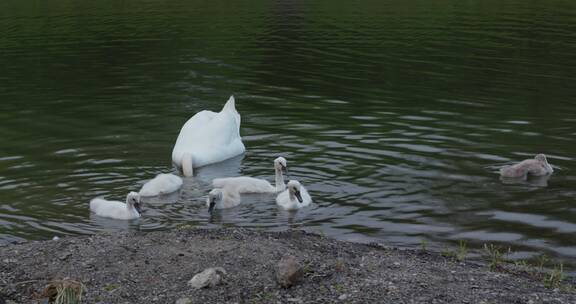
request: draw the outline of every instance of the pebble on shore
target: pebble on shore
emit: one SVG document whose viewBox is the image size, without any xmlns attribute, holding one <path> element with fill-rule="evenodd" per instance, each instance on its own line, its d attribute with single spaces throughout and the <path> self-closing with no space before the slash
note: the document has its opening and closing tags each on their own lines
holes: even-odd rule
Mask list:
<svg viewBox="0 0 576 304">
<path fill-rule="evenodd" d="M 219 284 L 222 280 L 224 275 L 226 275 L 226 271 L 221 267 L 217 267 L 213 268 L 208 268 L 201 272 L 195 275 L 188 283 L 188 285 L 196 289 L 199 289 L 209 287 L 213 287 Z"/>
</svg>

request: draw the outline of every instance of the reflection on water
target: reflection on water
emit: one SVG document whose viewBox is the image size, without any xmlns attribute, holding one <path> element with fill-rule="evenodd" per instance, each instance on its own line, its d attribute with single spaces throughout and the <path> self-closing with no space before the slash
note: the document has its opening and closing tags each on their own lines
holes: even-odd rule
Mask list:
<svg viewBox="0 0 576 304">
<path fill-rule="evenodd" d="M 551 177 L 552 176 L 549 175 L 545 176 L 530 176 L 526 178 L 516 178 L 502 177 L 501 175 L 500 180 L 505 184 L 510 184 L 531 185 L 537 187 L 547 187 L 548 185 L 548 181 Z"/>
<path fill-rule="evenodd" d="M 210 1 L 123 3 L 108 0 L 86 3 L 64 0 L 50 5 L 28 1 L 0 3 L 0 138 L 0 243 L 70 234 L 89 234 L 105 230 L 158 230 L 185 224 L 201 227 L 242 226 L 274 230 L 301 228 L 355 241 L 380 241 L 392 245 L 417 248 L 424 239 L 436 250 L 465 238 L 476 249 L 486 242 L 500 243 L 528 256 L 540 251 L 569 262 L 576 259 L 574 188 L 576 177 L 572 170 L 576 115 L 574 73 L 576 46 L 573 36 L 576 13 L 573 3 L 538 1 L 476 4 L 463 2 L 365 1 L 350 8 L 347 1 L 296 2 L 292 1 Z M 219 110 L 230 94 L 236 95 L 247 154 L 229 161 L 197 170 L 197 176 L 187 179 L 178 197 L 147 201 L 143 219 L 121 223 L 91 216 L 87 204 L 95 196 L 121 200 L 159 173 L 176 172 L 170 162 L 170 152 L 182 124 L 199 109 Z M 287 158 L 291 176 L 304 184 L 315 199 L 312 207 L 293 213 L 278 210 L 273 196 L 244 196 L 241 207 L 208 215 L 204 201 L 214 177 L 245 175 L 273 180 L 272 160 L 279 155 Z M 551 178 L 501 182 L 496 171 L 502 165 L 532 157 L 537 153 L 546 153 L 550 163 L 559 168 Z"/>
</svg>

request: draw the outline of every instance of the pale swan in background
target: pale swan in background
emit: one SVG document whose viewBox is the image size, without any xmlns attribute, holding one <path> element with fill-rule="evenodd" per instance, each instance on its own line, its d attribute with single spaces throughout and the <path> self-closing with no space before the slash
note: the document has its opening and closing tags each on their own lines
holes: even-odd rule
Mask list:
<svg viewBox="0 0 576 304">
<path fill-rule="evenodd" d="M 171 174 L 158 174 L 155 178 L 151 180 L 144 184 L 139 193 L 142 197 L 150 197 L 155 196 L 172 193 L 180 189 L 183 183 L 182 179 L 178 176 Z"/>
<path fill-rule="evenodd" d="M 240 199 L 240 195 L 237 190 L 231 187 L 226 187 L 221 189 L 214 189 L 210 191 L 208 196 L 207 203 L 207 207 L 209 208 L 209 212 L 212 212 L 214 208 L 219 209 L 231 208 L 236 206 L 240 204 L 241 200 Z"/>
<path fill-rule="evenodd" d="M 125 220 L 139 218 L 141 212 L 140 197 L 138 193 L 134 192 L 130 192 L 127 196 L 126 203 L 124 203 L 117 201 L 110 201 L 100 198 L 95 198 L 90 201 L 90 210 L 97 215 L 102 217 L 106 217 L 116 219 L 121 219 Z"/>
<path fill-rule="evenodd" d="M 553 173 L 553 168 L 547 161 L 545 154 L 537 154 L 533 159 L 529 159 L 521 161 L 520 163 L 509 166 L 504 167 L 500 169 L 500 176 L 508 178 L 525 178 L 530 175 L 531 176 L 540 176 L 549 175 Z"/>
<path fill-rule="evenodd" d="M 214 188 L 234 187 L 239 193 L 274 193 L 283 191 L 286 187 L 284 182 L 283 171 L 287 171 L 287 160 L 283 157 L 279 157 L 274 160 L 275 178 L 275 186 L 272 186 L 267 180 L 249 177 L 236 177 L 220 178 L 214 179 L 212 183 Z"/>
<path fill-rule="evenodd" d="M 295 210 L 304 207 L 308 206 L 312 201 L 311 197 L 307 191 L 298 181 L 294 180 L 290 180 L 287 185 L 287 189 L 279 194 L 276 199 L 277 204 L 281 207 L 287 210 Z"/>
<path fill-rule="evenodd" d="M 245 147 L 240 136 L 239 130 L 241 121 L 240 115 L 235 108 L 235 101 L 232 95 L 219 113 L 205 110 L 197 113 L 185 123 L 180 132 L 172 152 L 172 162 L 183 171 L 184 176 L 192 176 L 194 168 L 222 161 L 245 152 Z"/>
</svg>

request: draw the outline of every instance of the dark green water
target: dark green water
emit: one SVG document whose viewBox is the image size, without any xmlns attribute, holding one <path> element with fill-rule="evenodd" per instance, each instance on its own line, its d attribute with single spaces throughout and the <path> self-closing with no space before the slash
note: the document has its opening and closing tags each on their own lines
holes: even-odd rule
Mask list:
<svg viewBox="0 0 576 304">
<path fill-rule="evenodd" d="M 0 243 L 118 229 L 151 230 L 172 228 L 185 222 L 202 227 L 241 226 L 280 230 L 296 227 L 354 241 L 378 241 L 402 247 L 418 247 L 423 239 L 435 250 L 466 240 L 473 249 L 490 242 L 512 247 L 519 259 L 543 252 L 569 263 L 576 261 L 576 175 L 574 171 L 576 124 L 576 3 L 570 1 L 70 1 L 5 0 L 0 2 Z M 144 218 L 128 223 L 100 219 L 89 214 L 88 201 L 97 196 L 121 199 L 158 173 L 174 171 L 170 162 L 172 148 L 181 125 L 199 109 L 218 110 L 232 93 L 243 119 L 241 132 L 248 152 L 241 158 L 199 170 L 196 178 L 189 179 L 176 203 L 148 202 Z M 241 206 L 209 218 L 204 202 L 211 177 L 246 174 L 273 180 L 272 160 L 278 155 L 287 157 L 292 175 L 306 185 L 315 200 L 315 206 L 292 215 L 278 210 L 271 197 L 246 197 Z M 512 184 L 502 183 L 495 171 L 504 164 L 532 157 L 545 152 L 557 171 L 549 180 Z"/>
</svg>

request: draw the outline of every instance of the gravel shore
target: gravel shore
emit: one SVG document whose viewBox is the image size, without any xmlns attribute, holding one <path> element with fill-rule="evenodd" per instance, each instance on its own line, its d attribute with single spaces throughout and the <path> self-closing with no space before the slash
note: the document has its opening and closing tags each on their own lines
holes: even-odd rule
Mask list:
<svg viewBox="0 0 576 304">
<path fill-rule="evenodd" d="M 544 288 L 542 280 L 508 271 L 492 272 L 485 266 L 459 262 L 436 253 L 419 250 L 404 250 L 339 241 L 299 231 L 273 233 L 242 229 L 221 229 L 211 230 L 185 228 L 172 231 L 124 233 L 62 238 L 58 240 L 27 243 L 0 247 L 0 303 L 47 303 L 43 290 L 53 280 L 70 279 L 83 284 L 82 303 L 182 303 L 504 303 L 576 303 L 576 293 L 560 289 Z M 302 268 L 303 276 L 292 287 L 286 288 L 279 285 L 276 278 L 277 263 L 282 257 L 294 256 Z M 210 267 L 223 267 L 223 282 L 215 286 L 197 289 L 187 285 L 194 275 Z"/>
</svg>

